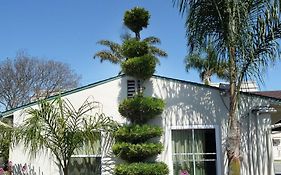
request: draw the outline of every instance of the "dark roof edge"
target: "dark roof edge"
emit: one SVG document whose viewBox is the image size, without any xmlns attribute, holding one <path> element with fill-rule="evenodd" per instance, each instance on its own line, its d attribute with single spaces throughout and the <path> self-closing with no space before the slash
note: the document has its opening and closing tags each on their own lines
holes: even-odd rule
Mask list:
<svg viewBox="0 0 281 175">
<path fill-rule="evenodd" d="M 64 96 L 75 93 L 75 92 L 79 92 L 83 90 L 87 89 L 103 84 L 120 78 L 124 76 L 124 74 L 120 75 L 118 75 L 110 78 L 93 83 L 80 87 L 64 92 L 63 93 L 48 97 L 48 98 L 46 99 L 51 100 L 55 98 L 60 95 L 63 96 Z M 211 86 L 194 82 L 184 80 L 173 78 L 157 75 L 153 75 L 153 77 L 167 80 L 174 81 L 182 83 L 189 84 L 206 88 L 208 88 L 221 91 L 225 91 L 225 90 L 218 87 Z M 8 115 L 13 112 L 20 109 L 31 106 L 37 103 L 39 101 L 35 101 L 21 106 L 2 112 L 2 116 Z M 266 96 L 252 93 L 250 92 L 242 92 L 242 94 L 264 98 L 269 99 L 276 100 L 281 102 L 281 99 Z"/>
<path fill-rule="evenodd" d="M 119 75 L 103 80 L 93 83 L 80 87 L 67 91 L 63 92 L 64 93 L 54 95 L 47 98 L 49 100 L 51 100 L 59 96 L 59 95 L 64 96 L 85 90 L 102 84 L 115 80 L 125 75 L 123 74 L 124 75 Z M 2 116 L 8 115 L 15 111 L 16 111 L 23 108 L 31 106 L 39 102 L 38 101 L 38 100 L 15 108 L 13 108 L 9 110 L 2 112 Z M 1 119 L 1 115 L 0 117 Z"/>
<path fill-rule="evenodd" d="M 207 85 L 199 83 L 189 81 L 173 78 L 166 77 L 158 75 L 153 75 L 153 77 L 169 80 L 173 81 L 177 81 L 177 82 L 189 84 L 202 87 L 207 88 L 208 88 L 221 91 L 225 91 L 225 90 L 218 87 Z M 276 100 L 280 102 L 281 102 L 281 99 L 278 98 L 265 96 L 266 95 L 255 94 L 255 92 L 242 92 L 241 90 L 241 93 L 249 96 L 253 96 L 263 98 L 269 99 Z"/>
</svg>

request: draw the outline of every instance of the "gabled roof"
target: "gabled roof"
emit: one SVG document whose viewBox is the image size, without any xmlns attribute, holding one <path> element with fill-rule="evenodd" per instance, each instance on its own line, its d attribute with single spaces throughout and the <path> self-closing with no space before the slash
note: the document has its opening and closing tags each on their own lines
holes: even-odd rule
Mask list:
<svg viewBox="0 0 281 175">
<path fill-rule="evenodd" d="M 85 90 L 90 88 L 104 84 L 111 81 L 116 80 L 123 77 L 124 75 L 125 74 L 121 75 L 118 75 L 104 80 L 93 83 L 77 88 L 64 92 L 60 94 L 59 95 L 64 96 L 68 95 Z M 170 81 L 175 81 L 180 83 L 194 85 L 194 86 L 198 86 L 206 88 L 213 89 L 221 91 L 225 91 L 225 89 L 220 89 L 222 88 L 207 85 L 200 83 L 193 82 L 189 81 L 172 78 L 157 75 L 153 75 L 154 78 L 158 78 Z M 2 112 L 2 116 L 5 116 L 10 114 L 17 110 L 25 108 L 33 105 L 37 103 L 37 101 L 35 101 L 21 106 Z M 240 92 L 247 95 L 260 97 L 265 98 L 269 98 L 275 100 L 277 100 L 281 102 L 281 98 L 271 97 L 273 96 L 267 96 L 262 94 L 245 92 Z M 57 97 L 58 95 L 55 95 L 48 98 L 47 99 L 51 100 Z M 280 93 L 281 95 L 281 90 Z"/>
<path fill-rule="evenodd" d="M 93 83 L 80 87 L 67 91 L 63 92 L 63 93 L 48 97 L 47 99 L 51 100 L 57 97 L 58 97 L 58 95 L 64 96 L 78 92 L 94 87 L 111 81 L 121 78 L 124 75 L 118 75 L 114 77 L 113 77 L 103 80 Z M 17 110 L 27 107 L 31 106 L 37 103 L 39 101 L 35 101 L 30 103 L 14 108 L 10 109 L 6 111 L 2 112 L 2 116 L 0 116 L 0 119 L 3 116 L 8 115 L 12 113 Z"/>
<path fill-rule="evenodd" d="M 264 96 L 269 97 L 280 99 L 281 99 L 281 90 L 277 91 L 263 91 L 255 92 L 255 94 Z"/>
</svg>

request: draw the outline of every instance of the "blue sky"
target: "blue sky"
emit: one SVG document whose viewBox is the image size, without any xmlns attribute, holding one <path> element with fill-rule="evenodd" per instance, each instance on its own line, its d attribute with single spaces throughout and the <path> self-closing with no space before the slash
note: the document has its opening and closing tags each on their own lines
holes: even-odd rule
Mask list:
<svg viewBox="0 0 281 175">
<path fill-rule="evenodd" d="M 200 82 L 197 72 L 193 71 L 186 73 L 184 66 L 184 58 L 187 52 L 184 24 L 184 19 L 179 14 L 176 8 L 173 8 L 171 0 L 65 0 L 1 0 L 0 5 L 0 60 L 10 57 L 14 57 L 18 50 L 26 50 L 30 55 L 57 60 L 67 63 L 79 74 L 82 75 L 81 85 L 85 85 L 117 75 L 120 69 L 118 65 L 113 65 L 107 62 L 100 63 L 98 59 L 92 59 L 94 53 L 104 48 L 96 44 L 97 40 L 106 39 L 120 43 L 120 34 L 124 31 L 122 21 L 124 12 L 136 6 L 144 7 L 151 12 L 150 26 L 141 33 L 141 37 L 152 36 L 156 36 L 160 38 L 163 43 L 159 46 L 169 54 L 168 58 L 161 58 L 161 65 L 157 67 L 156 74 L 191 81 Z M 261 86 L 262 90 L 274 90 L 281 89 L 281 81 L 278 77 L 281 73 L 281 64 L 277 63 L 275 67 L 271 67 L 265 76 L 265 86 Z"/>
</svg>

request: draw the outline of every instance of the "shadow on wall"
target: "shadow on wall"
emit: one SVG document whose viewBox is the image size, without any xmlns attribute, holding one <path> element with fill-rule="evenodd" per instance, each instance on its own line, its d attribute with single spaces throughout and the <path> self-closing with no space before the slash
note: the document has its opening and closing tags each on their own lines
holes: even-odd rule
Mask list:
<svg viewBox="0 0 281 175">
<path fill-rule="evenodd" d="M 34 166 L 29 165 L 25 164 L 15 164 L 13 167 L 13 175 L 44 175 L 44 173 L 40 171 L 40 169 L 39 167 L 39 172 L 37 172 L 39 173 L 35 172 Z"/>
<path fill-rule="evenodd" d="M 198 125 L 221 125 L 221 120 L 227 118 L 227 110 L 221 98 L 219 91 L 214 89 L 198 85 L 195 85 L 187 83 L 183 83 L 172 80 L 162 80 L 162 78 L 156 78 L 153 87 L 151 81 L 146 82 L 148 85 L 146 89 L 145 94 L 164 99 L 166 106 L 163 114 L 165 126 L 175 126 Z"/>
</svg>

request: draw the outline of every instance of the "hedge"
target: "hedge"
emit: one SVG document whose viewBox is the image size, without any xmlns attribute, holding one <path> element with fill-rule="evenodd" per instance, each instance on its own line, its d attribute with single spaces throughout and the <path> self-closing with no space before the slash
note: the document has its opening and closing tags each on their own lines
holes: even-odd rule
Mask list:
<svg viewBox="0 0 281 175">
<path fill-rule="evenodd" d="M 125 12 L 124 18 L 123 20 L 125 25 L 134 32 L 138 32 L 142 30 L 142 29 L 147 27 L 149 23 L 148 20 L 149 22 L 150 15 L 148 11 L 143 8 L 137 7 L 134 8 Z"/>
<path fill-rule="evenodd" d="M 150 157 L 160 154 L 163 149 L 163 145 L 160 143 L 146 143 L 134 144 L 123 142 L 119 143 L 117 143 L 113 145 L 112 149 L 114 154 L 129 162 L 139 162 L 144 160 Z"/>
<path fill-rule="evenodd" d="M 157 162 L 159 163 L 140 163 L 124 164 L 120 164 L 116 166 L 115 171 L 115 175 L 167 175 L 169 174 L 169 170 L 166 164 L 162 162 Z"/>
<path fill-rule="evenodd" d="M 146 125 L 128 125 L 120 127 L 114 134 L 116 141 L 121 142 L 138 143 L 147 141 L 147 140 L 155 137 L 159 137 L 162 135 L 163 131 L 163 129 L 162 128 L 157 126 L 153 126 L 145 124 Z"/>
<path fill-rule="evenodd" d="M 141 41 L 134 39 L 129 39 L 125 41 L 124 42 L 122 46 L 122 52 L 125 57 L 130 59 L 131 58 L 136 57 L 140 57 L 144 55 L 148 54 L 149 50 L 148 45 L 145 41 Z"/>
<path fill-rule="evenodd" d="M 157 116 L 158 115 L 160 115 L 163 111 L 165 105 L 164 100 L 151 97 L 135 96 L 135 97 L 127 99 L 124 100 L 119 106 L 119 112 L 123 117 L 128 118 L 134 123 L 144 123 L 148 120 Z"/>
<path fill-rule="evenodd" d="M 137 57 L 129 58 L 129 59 L 121 63 L 121 67 L 123 72 L 127 75 L 134 77 L 138 79 L 144 80 L 148 79 L 154 74 L 156 66 L 156 60 L 157 60 L 153 55 L 147 54 L 139 57 Z"/>
</svg>

